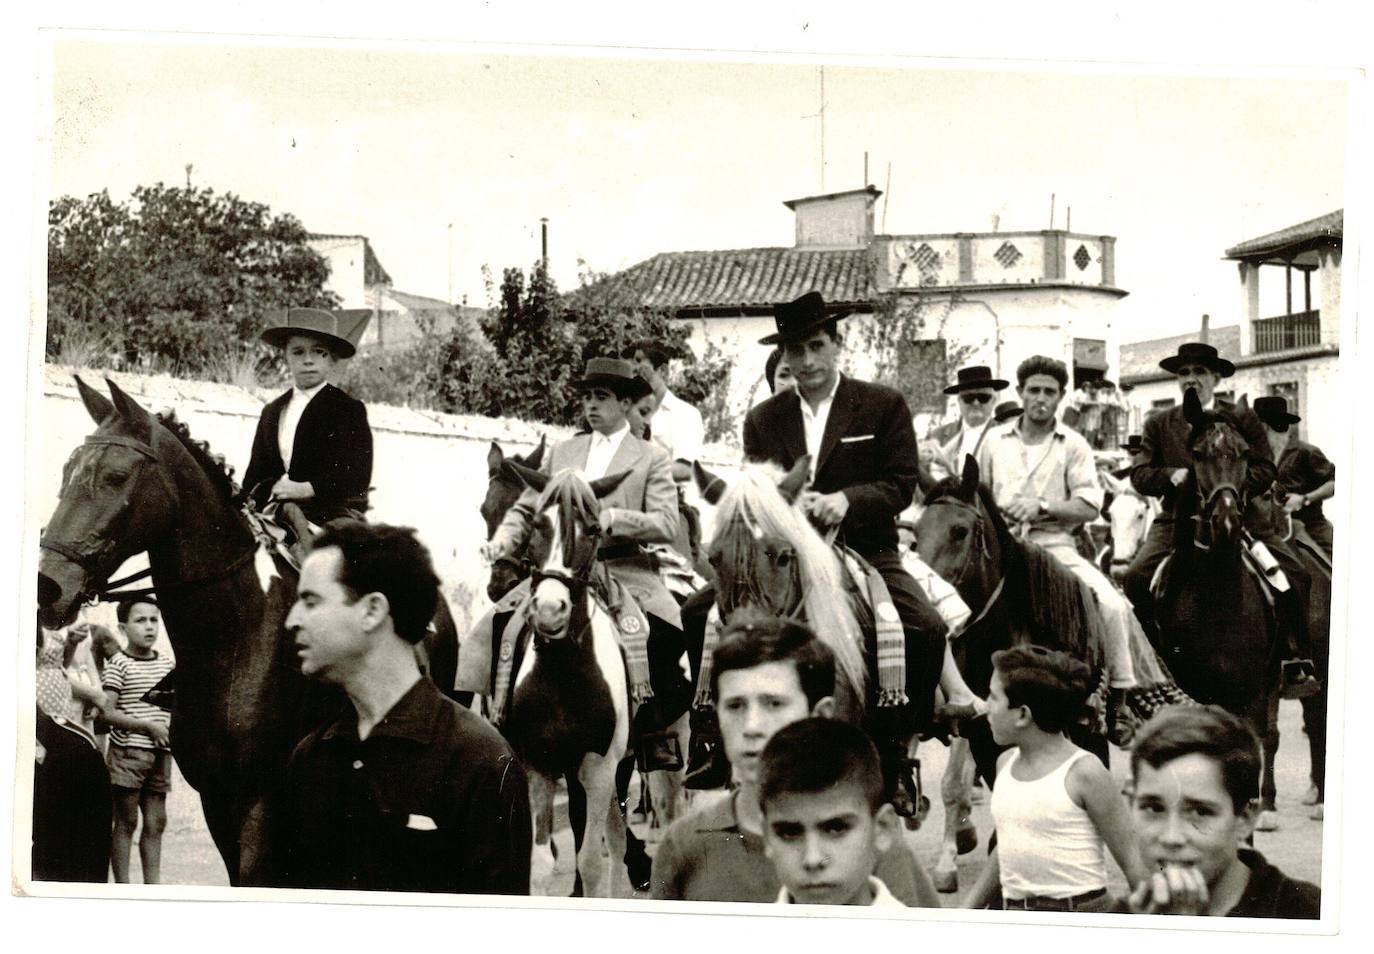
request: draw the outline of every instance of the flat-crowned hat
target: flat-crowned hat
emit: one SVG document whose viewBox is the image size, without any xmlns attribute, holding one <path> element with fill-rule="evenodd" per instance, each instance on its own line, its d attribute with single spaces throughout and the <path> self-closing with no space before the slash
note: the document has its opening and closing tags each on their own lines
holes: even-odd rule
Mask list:
<svg viewBox="0 0 1374 954">
<path fill-rule="evenodd" d="M 267 326 L 260 335 L 263 341 L 277 347 L 284 347 L 292 335 L 310 335 L 327 343 L 338 358 L 351 358 L 354 354 L 372 313 L 370 309 L 327 310 L 295 307 L 275 310 L 267 315 Z"/>
<path fill-rule="evenodd" d="M 998 404 L 995 409 L 993 414 L 994 422 L 999 424 L 1023 415 L 1024 410 L 1016 401 L 1006 401 Z"/>
<path fill-rule="evenodd" d="M 603 357 L 593 357 L 586 362 L 584 377 L 574 381 L 573 385 L 579 392 L 596 387 L 606 387 L 619 397 L 637 401 L 651 391 L 651 386 L 638 375 L 633 364 L 622 359 Z"/>
<path fill-rule="evenodd" d="M 1004 390 L 1008 385 L 1008 381 L 992 377 L 991 369 L 987 366 L 971 366 L 957 370 L 956 383 L 945 388 L 944 393 L 950 396 L 967 390 L 990 388 L 995 391 Z"/>
<path fill-rule="evenodd" d="M 1253 403 L 1252 408 L 1258 418 L 1263 422 L 1276 430 L 1286 431 L 1289 425 L 1300 422 L 1301 417 L 1288 411 L 1285 397 L 1277 396 L 1258 397 Z"/>
<path fill-rule="evenodd" d="M 1133 434 L 1128 437 L 1127 443 L 1119 445 L 1120 448 L 1134 455 L 1140 453 L 1143 445 L 1142 436 L 1138 434 Z"/>
<path fill-rule="evenodd" d="M 793 343 L 803 340 L 825 324 L 848 316 L 849 311 L 827 312 L 823 297 L 819 291 L 812 291 L 791 302 L 773 305 L 776 333 L 760 338 L 759 343 L 768 345 Z"/>
<path fill-rule="evenodd" d="M 1224 378 L 1234 374 L 1235 368 L 1233 363 L 1219 356 L 1217 349 L 1211 345 L 1200 342 L 1186 342 L 1179 346 L 1176 354 L 1163 359 L 1158 363 L 1162 369 L 1172 374 L 1176 374 L 1178 369 L 1188 364 L 1202 364 L 1211 368 Z"/>
</svg>

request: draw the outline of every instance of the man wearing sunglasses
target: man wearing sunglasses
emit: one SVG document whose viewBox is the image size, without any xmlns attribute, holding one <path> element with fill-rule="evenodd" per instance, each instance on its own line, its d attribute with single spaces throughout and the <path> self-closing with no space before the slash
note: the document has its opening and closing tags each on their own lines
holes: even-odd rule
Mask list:
<svg viewBox="0 0 1374 954">
<path fill-rule="evenodd" d="M 944 389 L 944 394 L 957 396 L 960 420 L 935 431 L 940 444 L 940 454 L 930 464 L 932 474 L 937 479 L 961 473 L 965 456 L 975 457 L 984 432 L 992 426 L 993 404 L 997 393 L 1008 387 L 1008 381 L 993 377 L 991 369 L 986 366 L 972 366 L 958 370 L 955 383 Z"/>
</svg>

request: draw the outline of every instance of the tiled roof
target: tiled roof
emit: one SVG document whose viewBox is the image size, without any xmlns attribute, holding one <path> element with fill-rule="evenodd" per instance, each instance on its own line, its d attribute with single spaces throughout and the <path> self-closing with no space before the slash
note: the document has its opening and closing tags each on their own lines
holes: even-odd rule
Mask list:
<svg viewBox="0 0 1374 954">
<path fill-rule="evenodd" d="M 1199 340 L 1199 332 L 1123 344 L 1120 348 L 1120 379 L 1124 383 L 1136 380 L 1168 376 L 1159 366 L 1159 360 L 1177 353 L 1178 346 L 1186 342 Z M 1240 352 L 1240 325 L 1209 328 L 1208 342 L 1218 349 L 1220 356 L 1234 362 L 1238 359 Z"/>
<path fill-rule="evenodd" d="M 774 304 L 791 301 L 812 290 L 820 291 L 828 304 L 858 305 L 871 303 L 876 296 L 871 255 L 868 249 L 818 250 L 786 247 L 661 253 L 604 280 L 628 287 L 645 307 L 675 311 L 690 310 L 766 308 Z"/>
<path fill-rule="evenodd" d="M 1226 250 L 1225 257 L 1233 259 L 1243 259 L 1263 256 L 1324 238 L 1341 240 L 1343 232 L 1343 208 L 1305 222 L 1242 242 Z"/>
</svg>

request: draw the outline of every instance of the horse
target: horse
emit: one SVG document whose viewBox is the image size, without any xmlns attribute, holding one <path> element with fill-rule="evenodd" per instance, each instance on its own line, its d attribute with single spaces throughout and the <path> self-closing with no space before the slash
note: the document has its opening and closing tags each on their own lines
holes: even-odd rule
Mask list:
<svg viewBox="0 0 1374 954">
<path fill-rule="evenodd" d="M 110 592 L 109 577 L 128 557 L 147 552 L 154 591 L 178 665 L 171 724 L 172 753 L 189 784 L 199 792 L 206 822 L 233 886 L 270 884 L 271 873 L 264 868 L 266 823 L 274 787 L 296 742 L 346 702 L 341 694 L 305 681 L 282 623 L 295 599 L 296 571 L 252 527 L 239 506 L 232 474 L 171 415 L 154 417 L 110 381 L 110 400 L 75 377 L 82 402 L 98 426 L 65 464 L 60 500 L 42 535 L 39 572 L 40 618 L 50 629 L 68 625 L 88 598 L 117 599 L 129 591 Z M 434 630 L 424 640 L 428 671 L 440 687 L 452 687 L 457 661 L 457 635 L 442 599 Z"/>
<path fill-rule="evenodd" d="M 547 894 L 553 858 L 550 824 L 554 794 L 559 780 L 565 780 L 569 791 L 569 816 L 576 843 L 577 873 L 574 894 L 615 897 L 625 852 L 627 828 L 616 793 L 616 771 L 627 750 L 630 718 L 627 672 L 612 618 L 593 596 L 594 578 L 605 571 L 596 559 L 601 499 L 627 477 L 629 471 L 588 482 L 578 473 L 567 469 L 551 477 L 517 466 L 512 469 L 540 494 L 535 512 L 551 511 L 552 545 L 548 560 L 532 574 L 528 622 L 532 632 L 531 645 L 519 665 L 502 731 L 528 770 L 531 809 L 535 824 L 531 881 L 532 893 Z M 609 877 L 602 862 L 603 836 L 612 862 Z"/>
<path fill-rule="evenodd" d="M 1113 495 L 1105 514 L 1110 524 L 1109 543 L 1110 558 L 1103 568 L 1113 580 L 1120 581 L 1160 512 L 1159 498 L 1142 495 L 1133 488 L 1128 479 L 1119 479 L 1108 472 L 1101 475 L 1105 488 Z"/>
<path fill-rule="evenodd" d="M 924 508 L 916 528 L 916 550 L 924 562 L 954 586 L 974 614 L 952 644 L 955 661 L 973 693 L 985 698 L 990 689 L 993 652 L 1028 641 L 1064 651 L 1088 663 L 1096 672 L 1103 670 L 1102 625 L 1091 594 L 1074 575 L 1034 544 L 1015 540 L 987 488 L 979 482 L 978 464 L 968 456 L 961 476 L 935 481 L 922 467 L 919 482 L 924 495 Z M 947 775 L 942 794 L 946 801 L 945 830 L 933 878 L 942 892 L 957 891 L 957 854 L 966 853 L 977 840 L 969 821 L 970 795 L 957 772 Z M 978 772 L 991 788 L 999 750 L 984 719 L 969 725 L 966 738 Z M 1107 744 L 1102 735 L 1100 722 L 1093 730 L 1074 731 L 1074 740 L 1107 762 Z"/>
<path fill-rule="evenodd" d="M 491 540 L 505 515 L 520 496 L 524 487 L 517 474 L 503 464 L 508 459 L 530 470 L 539 470 L 547 441 L 542 435 L 538 446 L 526 455 L 506 456 L 499 444 L 492 442 L 487 456 L 488 486 L 480 511 L 487 528 L 487 540 Z M 534 525 L 522 552 L 504 556 L 493 562 L 487 588 L 488 597 L 495 603 L 515 586 L 529 576 L 530 570 L 546 561 L 550 545 L 550 526 L 547 517 L 541 515 Z"/>
</svg>

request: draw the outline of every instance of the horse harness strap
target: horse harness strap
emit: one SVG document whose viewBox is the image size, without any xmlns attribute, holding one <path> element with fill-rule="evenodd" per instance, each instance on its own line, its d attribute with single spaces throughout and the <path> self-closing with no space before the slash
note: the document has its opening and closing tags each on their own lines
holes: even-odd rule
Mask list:
<svg viewBox="0 0 1374 954">
<path fill-rule="evenodd" d="M 93 597 L 95 601 L 114 602 L 130 599 L 139 599 L 171 591 L 175 592 L 194 589 L 220 581 L 230 576 L 256 555 L 256 547 L 252 547 L 238 557 L 222 570 L 202 577 L 132 590 L 119 590 L 115 588 L 151 575 L 151 569 L 145 570 L 105 585 Z"/>
<path fill-rule="evenodd" d="M 961 628 L 960 635 L 965 634 L 985 617 L 999 600 L 1002 594 L 1006 580 L 1004 575 L 998 581 L 992 592 L 978 613 L 974 616 Z"/>
</svg>

